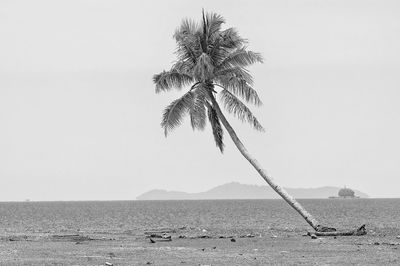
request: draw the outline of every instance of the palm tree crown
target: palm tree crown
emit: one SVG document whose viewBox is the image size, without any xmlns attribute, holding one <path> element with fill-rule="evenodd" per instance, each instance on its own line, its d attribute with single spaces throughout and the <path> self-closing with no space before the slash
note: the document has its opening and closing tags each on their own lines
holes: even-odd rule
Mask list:
<svg viewBox="0 0 400 266">
<path fill-rule="evenodd" d="M 243 121 L 247 121 L 257 130 L 263 131 L 264 129 L 249 109 L 238 97 L 242 98 L 246 102 L 258 106 L 262 103 L 257 93 L 253 88 L 253 79 L 246 67 L 257 62 L 264 62 L 261 54 L 246 50 L 246 40 L 240 37 L 236 29 L 230 28 L 224 30 L 220 27 L 226 22 L 220 15 L 213 13 L 204 14 L 203 10 L 202 22 L 198 23 L 190 19 L 184 19 L 174 34 L 174 38 L 177 44 L 176 54 L 178 59 L 171 69 L 154 75 L 153 80 L 156 86 L 156 93 L 174 88 L 179 89 L 188 88 L 188 90 L 182 97 L 175 100 L 164 109 L 161 125 L 164 129 L 165 135 L 181 123 L 184 116 L 189 113 L 192 128 L 201 130 L 205 128 L 207 118 L 209 120 L 217 147 L 223 152 L 223 130 L 215 108 L 216 101 L 211 99 L 217 93 L 214 89 L 216 85 L 221 89 L 218 95 L 226 110 Z"/>
</svg>

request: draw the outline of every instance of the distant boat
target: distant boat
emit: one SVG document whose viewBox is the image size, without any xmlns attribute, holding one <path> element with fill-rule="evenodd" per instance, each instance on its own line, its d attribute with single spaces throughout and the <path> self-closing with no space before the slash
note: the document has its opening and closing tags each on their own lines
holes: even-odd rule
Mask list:
<svg viewBox="0 0 400 266">
<path fill-rule="evenodd" d="M 25 199 L 25 202 L 30 202 L 30 199 Z"/>
</svg>

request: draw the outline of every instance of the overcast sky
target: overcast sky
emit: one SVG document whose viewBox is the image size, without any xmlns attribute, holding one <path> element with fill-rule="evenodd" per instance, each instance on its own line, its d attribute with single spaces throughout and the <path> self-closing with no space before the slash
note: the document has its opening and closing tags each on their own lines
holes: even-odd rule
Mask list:
<svg viewBox="0 0 400 266">
<path fill-rule="evenodd" d="M 228 115 L 241 140 L 279 184 L 288 187 L 346 186 L 360 190 L 374 197 L 400 197 L 400 1 L 339 0 L 335 1 L 248 1 L 87 1 L 82 0 L 56 1 L 4 1 L 0 2 L 0 188 L 0 201 L 19 200 L 101 200 L 134 199 L 140 194 L 154 188 L 199 192 L 227 182 L 235 181 L 250 184 L 265 184 L 259 175 L 240 154 L 225 133 L 226 149 L 223 156 L 216 147 L 209 127 L 203 132 L 192 132 L 188 122 L 165 138 L 160 125 L 162 109 L 184 92 L 180 91 L 155 95 L 152 75 L 170 67 L 174 59 L 175 44 L 172 35 L 183 17 L 201 19 L 201 8 L 222 14 L 227 21 L 226 26 L 235 26 L 250 42 L 249 49 L 263 53 L 266 62 L 251 68 L 263 106 L 252 109 L 266 129 L 266 133 L 259 133 Z"/>
</svg>

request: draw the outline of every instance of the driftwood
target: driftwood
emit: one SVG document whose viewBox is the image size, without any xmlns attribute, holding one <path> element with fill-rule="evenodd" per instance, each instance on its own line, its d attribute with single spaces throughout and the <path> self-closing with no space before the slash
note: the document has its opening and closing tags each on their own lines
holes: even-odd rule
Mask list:
<svg viewBox="0 0 400 266">
<path fill-rule="evenodd" d="M 366 235 L 367 233 L 365 226 L 365 224 L 363 225 L 357 229 L 349 231 L 324 231 L 308 232 L 307 235 L 312 236 L 312 235 L 319 236 L 357 236 Z"/>
<path fill-rule="evenodd" d="M 0 240 L 3 241 L 29 241 L 28 236 L 26 235 L 16 235 L 12 236 L 0 237 Z"/>
<path fill-rule="evenodd" d="M 51 236 L 51 240 L 56 241 L 70 241 L 74 242 L 79 241 L 79 242 L 83 241 L 87 241 L 96 240 L 88 236 L 85 236 L 77 234 L 66 234 L 64 235 L 53 235 Z"/>
<path fill-rule="evenodd" d="M 167 242 L 172 241 L 172 240 L 171 236 L 167 237 L 159 238 L 152 239 L 154 238 L 149 238 L 150 242 L 150 243 L 161 242 Z"/>
</svg>

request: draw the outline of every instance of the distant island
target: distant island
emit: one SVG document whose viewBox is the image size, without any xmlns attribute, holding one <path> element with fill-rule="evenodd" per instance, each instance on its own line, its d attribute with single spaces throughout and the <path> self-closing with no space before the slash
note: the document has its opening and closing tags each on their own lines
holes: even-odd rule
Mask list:
<svg viewBox="0 0 400 266">
<path fill-rule="evenodd" d="M 233 182 L 222 185 L 216 187 L 204 192 L 194 193 L 189 193 L 178 191 L 156 190 L 152 190 L 142 194 L 137 197 L 137 200 L 186 200 L 209 199 L 280 199 L 279 195 L 268 186 L 250 185 Z M 285 188 L 295 198 L 301 199 L 328 198 L 333 195 L 337 195 L 341 188 L 330 186 L 324 186 L 326 187 L 312 188 Z M 369 198 L 368 194 L 355 190 L 354 191 L 360 198 Z"/>
<path fill-rule="evenodd" d="M 345 199 L 360 198 L 360 196 L 356 195 L 355 191 L 352 190 L 352 189 L 344 187 L 338 191 L 338 196 L 331 196 L 328 198 L 338 198 Z"/>
</svg>

